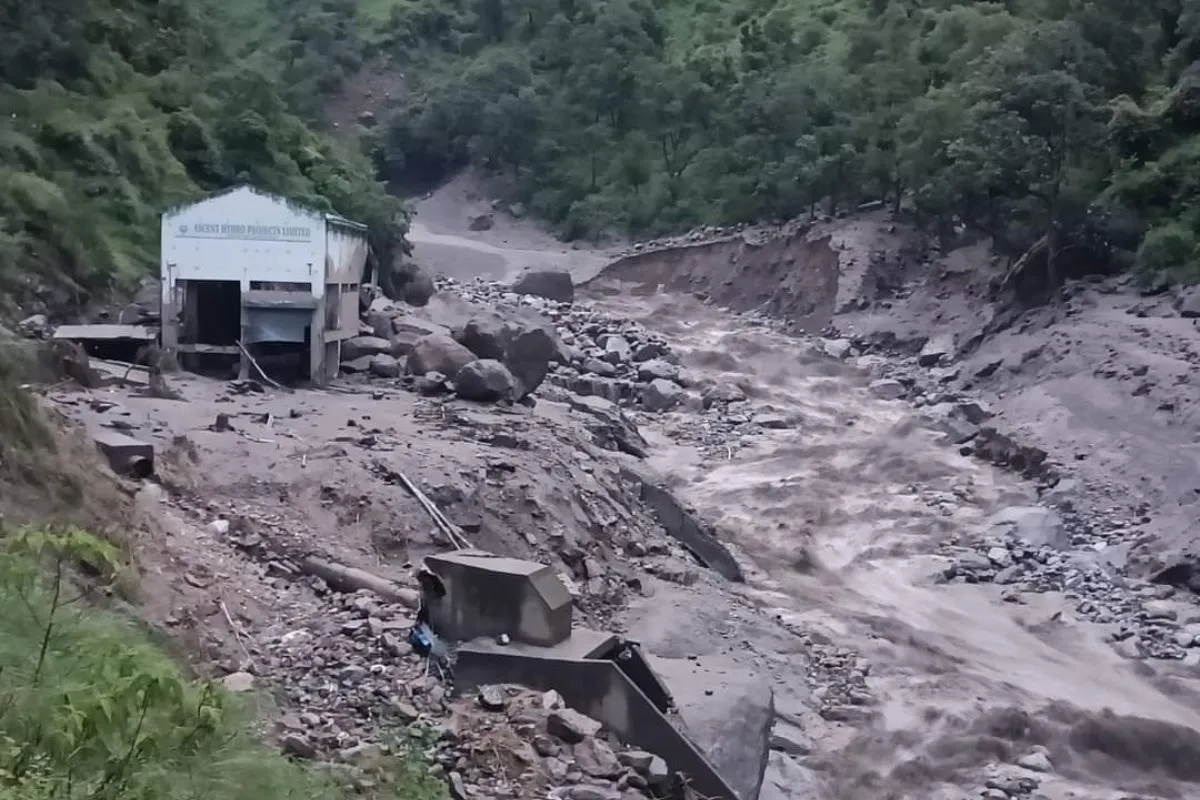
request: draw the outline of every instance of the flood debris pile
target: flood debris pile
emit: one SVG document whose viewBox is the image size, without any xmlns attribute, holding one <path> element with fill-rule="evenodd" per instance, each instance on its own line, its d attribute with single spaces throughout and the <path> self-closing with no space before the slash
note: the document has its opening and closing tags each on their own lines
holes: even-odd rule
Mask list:
<svg viewBox="0 0 1200 800">
<path fill-rule="evenodd" d="M 527 272 L 510 286 L 484 282 L 463 284 L 450 279 L 438 279 L 439 292 L 466 300 L 473 308 L 456 320 L 432 318 L 426 310 L 419 314 L 379 297 L 371 301 L 363 323 L 363 335 L 343 344 L 343 371 L 390 379 L 406 375 L 417 389 L 426 393 L 453 392 L 464 399 L 486 402 L 520 402 L 547 380 L 580 395 L 600 397 L 618 404 L 659 412 L 679 406 L 690 381 L 664 340 L 631 323 L 609 319 L 576 306 L 570 275 L 564 271 L 540 270 Z"/>
<path fill-rule="evenodd" d="M 641 458 L 645 448 L 629 415 L 648 414 L 663 420 L 676 440 L 697 446 L 712 457 L 729 458 L 745 434 L 791 427 L 792 421 L 777 414 L 745 411 L 746 391 L 735 382 L 699 378 L 686 369 L 665 338 L 632 321 L 620 319 L 575 301 L 569 274 L 560 270 L 533 270 L 509 285 L 479 280 L 467 283 L 439 277 L 437 299 L 427 307 L 415 309 L 380 298 L 371 299 L 362 323 L 361 336 L 343 343 L 343 373 L 376 382 L 387 381 L 427 396 L 451 396 L 482 403 L 534 403 L 536 397 L 565 402 L 600 419 L 598 437 L 610 442 L 614 448 Z M 688 412 L 683 421 L 660 415 L 669 411 Z M 755 317 L 757 325 L 774 325 L 769 319 Z"/>
</svg>

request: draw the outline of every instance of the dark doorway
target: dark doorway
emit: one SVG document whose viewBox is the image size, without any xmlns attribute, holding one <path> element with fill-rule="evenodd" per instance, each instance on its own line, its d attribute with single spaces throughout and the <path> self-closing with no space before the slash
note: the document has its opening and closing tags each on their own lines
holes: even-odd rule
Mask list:
<svg viewBox="0 0 1200 800">
<path fill-rule="evenodd" d="M 180 344 L 199 344 L 226 347 L 236 345 L 241 335 L 241 286 L 239 281 L 194 280 L 186 282 Z"/>
</svg>

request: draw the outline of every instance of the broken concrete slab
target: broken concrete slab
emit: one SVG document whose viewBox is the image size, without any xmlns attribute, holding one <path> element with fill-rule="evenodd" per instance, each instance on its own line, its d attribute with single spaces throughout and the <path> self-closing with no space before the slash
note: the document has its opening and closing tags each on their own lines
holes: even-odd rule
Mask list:
<svg viewBox="0 0 1200 800">
<path fill-rule="evenodd" d="M 650 656 L 648 662 L 665 684 L 674 699 L 688 736 L 703 750 L 715 768 L 742 800 L 753 800 L 758 797 L 770 753 L 770 734 L 775 719 L 773 691 L 763 675 L 719 657 L 700 659 L 669 659 Z"/>
<path fill-rule="evenodd" d="M 154 450 L 153 445 L 115 431 L 97 431 L 92 436 L 97 447 L 107 460 L 114 472 L 121 476 L 142 479 L 150 477 L 154 471 Z"/>
<path fill-rule="evenodd" d="M 670 771 L 682 774 L 695 793 L 718 800 L 754 800 L 753 796 L 742 796 L 705 755 L 703 748 L 664 715 L 635 679 L 636 671 L 626 673 L 620 653 L 594 653 L 597 657 L 586 657 L 586 651 L 593 649 L 596 633 L 583 631 L 590 636 L 577 648 L 573 640 L 582 632 L 576 631 L 568 641 L 554 647 L 537 647 L 513 643 L 502 647 L 492 640 L 480 639 L 459 646 L 455 668 L 455 686 L 462 691 L 471 692 L 486 684 L 517 684 L 541 691 L 556 691 L 568 707 L 602 724 L 622 741 L 645 750 L 662 759 Z M 618 650 L 627 645 L 617 640 Z M 679 797 L 683 794 L 672 792 L 669 796 Z"/>
<path fill-rule="evenodd" d="M 156 340 L 158 335 L 157 331 L 147 326 L 120 324 L 99 324 L 85 325 L 64 325 L 57 327 L 53 335 L 53 339 L 76 341 L 116 341 L 123 340 L 149 342 Z"/>
<path fill-rule="evenodd" d="M 731 581 L 742 582 L 744 578 L 741 567 L 735 557 L 719 540 L 712 529 L 693 512 L 682 504 L 666 487 L 659 484 L 651 477 L 628 471 L 629 475 L 640 482 L 640 498 L 653 512 L 667 533 L 682 544 L 705 566 Z"/>
</svg>

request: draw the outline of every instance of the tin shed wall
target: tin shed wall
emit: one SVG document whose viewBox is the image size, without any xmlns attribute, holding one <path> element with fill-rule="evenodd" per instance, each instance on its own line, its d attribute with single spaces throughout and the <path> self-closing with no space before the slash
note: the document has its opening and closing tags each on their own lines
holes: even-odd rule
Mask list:
<svg viewBox="0 0 1200 800">
<path fill-rule="evenodd" d="M 366 263 L 368 242 L 366 230 L 334 220 L 329 220 L 326 224 L 325 265 L 326 283 L 351 284 L 360 284 Z"/>
<path fill-rule="evenodd" d="M 345 339 L 357 335 L 358 329 L 360 286 L 366 263 L 368 248 L 367 230 L 361 226 L 337 219 L 327 219 L 325 245 L 326 305 L 326 340 Z"/>
</svg>

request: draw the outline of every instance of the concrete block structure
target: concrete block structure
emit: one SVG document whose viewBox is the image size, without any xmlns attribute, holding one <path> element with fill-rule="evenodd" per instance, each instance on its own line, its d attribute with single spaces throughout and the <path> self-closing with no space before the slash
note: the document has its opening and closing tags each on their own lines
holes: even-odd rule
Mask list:
<svg viewBox="0 0 1200 800">
<path fill-rule="evenodd" d="M 571 708 L 595 718 L 624 741 L 659 755 L 676 774 L 665 797 L 676 798 L 694 797 L 693 790 L 714 800 L 754 800 L 738 796 L 694 742 L 670 721 L 674 703 L 669 690 L 651 668 L 639 645 L 614 634 L 573 627 L 573 599 L 558 574 L 550 566 L 475 550 L 463 550 L 427 556 L 419 576 L 429 625 L 439 637 L 454 643 L 454 684 L 458 691 L 471 691 L 485 684 L 519 684 L 541 690 L 557 690 Z"/>
<path fill-rule="evenodd" d="M 442 582 L 446 594 L 427 599 L 431 627 L 443 637 L 458 641 L 507 635 L 515 642 L 546 647 L 558 644 L 571 636 L 573 601 L 565 586 L 549 566 L 497 555 L 477 550 L 462 550 L 426 557 L 425 564 Z"/>
<path fill-rule="evenodd" d="M 358 334 L 360 287 L 368 254 L 367 227 L 330 213 L 315 210 L 247 186 L 237 186 L 194 203 L 173 208 L 161 215 L 162 345 L 185 357 L 190 354 L 216 354 L 240 358 L 244 375 L 247 367 L 245 353 L 297 355 L 309 380 L 319 384 L 336 375 L 342 341 Z"/>
</svg>

